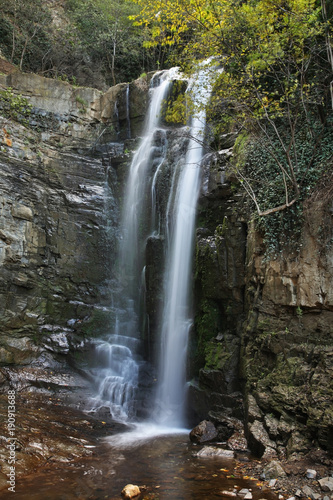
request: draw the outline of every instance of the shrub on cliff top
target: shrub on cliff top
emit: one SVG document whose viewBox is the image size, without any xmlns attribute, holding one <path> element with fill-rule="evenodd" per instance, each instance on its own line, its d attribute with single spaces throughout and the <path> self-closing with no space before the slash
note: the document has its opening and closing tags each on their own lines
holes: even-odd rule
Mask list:
<svg viewBox="0 0 333 500">
<path fill-rule="evenodd" d="M 11 119 L 20 123 L 24 125 L 28 125 L 28 120 L 31 113 L 32 106 L 26 98 L 19 94 L 14 93 L 11 88 L 9 88 L 0 90 L 0 113 L 5 117 Z"/>
</svg>

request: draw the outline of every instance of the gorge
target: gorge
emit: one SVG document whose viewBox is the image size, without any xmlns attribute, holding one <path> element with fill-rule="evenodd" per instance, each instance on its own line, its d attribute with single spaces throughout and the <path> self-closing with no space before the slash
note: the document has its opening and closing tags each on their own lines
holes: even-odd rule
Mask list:
<svg viewBox="0 0 333 500">
<path fill-rule="evenodd" d="M 307 203 L 302 230 L 302 247 L 298 255 L 286 251 L 274 259 L 266 259 L 263 235 L 248 216 L 247 202 L 234 176 L 227 168 L 236 137 L 228 131 L 221 135 L 219 152 L 204 156 L 198 198 L 193 279 L 194 325 L 190 320 L 188 307 L 170 286 L 171 303 L 164 294 L 164 262 L 173 260 L 168 242 L 172 240 L 169 223 L 173 204 L 180 201 L 180 218 L 194 212 L 191 199 L 176 198 L 177 171 L 166 168 L 184 163 L 187 149 L 197 152 L 186 129 L 178 125 L 170 126 L 156 110 L 152 110 L 150 143 L 138 142 L 145 129 L 144 123 L 150 100 L 149 93 L 159 92 L 168 73 L 149 74 L 136 81 L 111 87 L 106 93 L 31 74 L 15 72 L 0 76 L 0 84 L 29 99 L 32 107 L 28 126 L 1 116 L 1 192 L 0 263 L 1 295 L 0 380 L 3 394 L 11 387 L 23 397 L 65 395 L 76 395 L 97 382 L 98 406 L 114 397 L 115 416 L 124 419 L 123 411 L 145 420 L 155 413 L 163 420 L 169 418 L 172 404 L 184 399 L 183 393 L 165 406 L 170 391 L 156 364 L 162 332 L 160 312 L 164 303 L 174 321 L 176 308 L 182 303 L 180 321 L 188 336 L 186 416 L 192 426 L 205 419 L 214 423 L 219 439 L 237 450 L 250 449 L 265 461 L 312 455 L 325 464 L 332 451 L 333 434 L 332 391 L 332 276 L 333 272 L 332 223 L 332 182 L 323 182 Z M 132 377 L 119 392 L 113 377 L 123 376 L 110 371 L 109 359 Z M 150 185 L 143 183 L 134 175 L 135 166 L 149 170 Z M 174 268 L 175 281 L 188 263 L 191 247 Z M 144 199 L 144 218 L 137 205 L 126 206 L 134 194 Z M 175 354 L 169 346 L 167 360 L 179 355 L 177 366 L 185 364 L 181 345 Z M 167 365 L 163 369 L 179 383 L 183 376 Z M 130 228 L 124 235 L 121 220 L 121 205 L 125 206 L 124 215 Z M 192 238 L 190 223 L 180 231 L 189 243 Z M 119 262 L 115 262 L 118 244 L 123 237 L 123 248 Z M 131 408 L 134 392 L 139 400 L 137 411 Z M 124 196 L 124 186 L 130 171 L 131 184 Z M 22 447 L 36 441 L 25 435 Z M 175 289 L 188 288 L 183 277 Z M 152 410 L 152 397 L 162 402 Z M 178 328 L 168 320 L 164 322 L 174 331 Z M 183 423 L 183 415 L 178 415 L 175 423 Z M 138 306 L 145 301 L 146 313 Z M 177 78 L 172 72 L 167 83 Z M 200 160 L 188 158 L 188 165 Z M 42 462 L 49 456 L 40 452 Z M 164 380 L 157 389 L 156 380 Z M 170 186 L 175 189 L 169 199 Z M 139 348 L 137 333 L 141 329 Z"/>
</svg>

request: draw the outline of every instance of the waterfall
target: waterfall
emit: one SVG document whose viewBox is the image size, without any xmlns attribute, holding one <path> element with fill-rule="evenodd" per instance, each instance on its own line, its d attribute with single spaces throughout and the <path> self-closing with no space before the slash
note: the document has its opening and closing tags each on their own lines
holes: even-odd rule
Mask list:
<svg viewBox="0 0 333 500">
<path fill-rule="evenodd" d="M 200 103 L 200 110 L 193 116 L 188 129 L 190 138 L 184 164 L 180 174 L 175 196 L 170 224 L 171 228 L 167 253 L 165 273 L 165 294 L 164 301 L 165 305 L 162 318 L 160 373 L 160 379 L 157 403 L 157 410 L 160 422 L 166 422 L 170 425 L 184 426 L 185 372 L 188 335 L 192 323 L 191 310 L 191 281 L 193 242 L 196 214 L 196 206 L 200 188 L 201 172 L 200 166 L 204 151 L 203 146 L 206 120 L 205 113 L 205 107 L 210 96 L 209 75 L 209 67 L 203 66 L 190 84 L 188 91 L 191 95 L 191 99 L 196 103 Z M 172 189 L 169 196 L 171 201 L 173 194 Z"/>
<path fill-rule="evenodd" d="M 131 137 L 131 131 L 130 112 L 130 89 L 129 85 L 127 85 L 126 90 L 126 113 L 127 131 L 127 138 L 130 139 Z"/>
<path fill-rule="evenodd" d="M 150 224 L 146 222 L 148 218 L 147 207 L 151 213 L 151 206 L 146 202 L 148 186 L 156 168 L 163 162 L 165 134 L 159 129 L 160 113 L 162 105 L 172 81 L 177 73 L 177 68 L 156 73 L 152 79 L 150 91 L 150 102 L 146 120 L 144 135 L 140 145 L 134 155 L 130 168 L 124 196 L 121 225 L 122 236 L 119 247 L 119 282 L 120 292 L 115 309 L 115 331 L 104 339 L 96 341 L 94 350 L 96 367 L 92 370 L 96 388 L 96 395 L 92 401 L 92 409 L 96 409 L 102 406 L 109 406 L 111 415 L 116 419 L 124 421 L 135 416 L 136 412 L 136 397 L 141 359 L 139 354 L 140 320 L 140 306 L 144 292 L 144 285 L 142 281 L 145 274 L 144 258 L 145 248 L 145 240 L 152 229 Z"/>
<path fill-rule="evenodd" d="M 123 421 L 136 416 L 137 390 L 140 383 L 140 369 L 144 363 L 140 355 L 140 340 L 150 325 L 149 314 L 143 311 L 147 293 L 146 284 L 147 280 L 146 263 L 148 246 L 162 254 L 160 266 L 164 276 L 160 302 L 164 305 L 159 317 L 159 332 L 154 332 L 155 338 L 160 337 L 161 345 L 159 360 L 158 386 L 151 414 L 160 425 L 184 426 L 183 410 L 185 393 L 185 372 L 188 332 L 192 323 L 191 310 L 191 279 L 193 244 L 197 200 L 201 181 L 200 166 L 203 155 L 203 143 L 205 128 L 205 106 L 209 97 L 209 69 L 202 67 L 189 85 L 188 90 L 194 102 L 201 102 L 201 111 L 195 114 L 188 126 L 174 130 L 161 123 L 161 112 L 174 80 L 180 78 L 177 68 L 156 73 L 151 81 L 150 102 L 145 125 L 145 131 L 139 147 L 133 156 L 124 193 L 120 230 L 122 235 L 119 247 L 119 295 L 115 302 L 115 331 L 106 338 L 95 342 L 95 354 L 98 361 L 94 374 L 97 389 L 93 407 L 108 406 L 113 417 Z"/>
<path fill-rule="evenodd" d="M 148 112 L 146 122 L 146 130 L 140 146 L 134 155 L 131 165 L 124 197 L 125 201 L 123 211 L 122 227 L 124 230 L 124 234 L 120 253 L 121 267 L 123 275 L 123 280 L 127 282 L 135 280 L 140 272 L 143 266 L 142 258 L 144 253 L 143 248 L 145 244 L 145 237 L 149 234 L 151 227 L 147 222 L 144 217 L 147 208 L 146 194 L 149 181 L 153 168 L 152 161 L 156 156 L 155 152 L 156 146 L 155 142 L 156 138 L 159 134 L 159 130 L 158 126 L 160 118 L 161 107 L 169 89 L 173 78 L 177 76 L 177 68 L 171 70 L 159 72 L 153 77 L 151 85 L 151 101 Z"/>
</svg>

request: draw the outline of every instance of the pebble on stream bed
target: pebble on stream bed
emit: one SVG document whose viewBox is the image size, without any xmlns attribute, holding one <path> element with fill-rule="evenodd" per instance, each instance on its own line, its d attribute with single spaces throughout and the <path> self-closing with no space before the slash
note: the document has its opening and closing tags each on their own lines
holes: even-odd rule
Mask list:
<svg viewBox="0 0 333 500">
<path fill-rule="evenodd" d="M 123 488 L 123 489 L 121 493 L 124 499 L 129 500 L 136 497 L 141 493 L 140 489 L 137 485 L 129 484 Z"/>
</svg>

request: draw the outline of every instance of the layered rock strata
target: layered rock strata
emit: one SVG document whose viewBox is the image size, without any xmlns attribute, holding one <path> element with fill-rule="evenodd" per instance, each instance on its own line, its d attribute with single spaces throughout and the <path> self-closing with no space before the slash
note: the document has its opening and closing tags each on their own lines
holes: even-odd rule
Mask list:
<svg viewBox="0 0 333 500">
<path fill-rule="evenodd" d="M 210 168 L 200 202 L 196 256 L 196 333 L 192 338 L 192 352 L 199 360 L 199 377 L 192 382 L 190 389 L 190 400 L 200 419 L 209 418 L 208 408 L 220 414 L 221 423 L 226 416 L 240 416 L 239 391 L 243 392 L 246 428 L 249 447 L 262 457 L 291 457 L 319 446 L 332 454 L 333 432 L 333 363 L 332 335 L 333 315 L 332 287 L 333 271 L 333 224 L 332 183 L 327 181 L 305 205 L 300 251 L 297 255 L 287 249 L 274 259 L 267 259 L 262 236 L 244 216 L 245 211 L 240 192 L 235 189 L 235 180 L 225 181 L 224 168 L 230 149 L 222 153 L 222 159 Z"/>
<path fill-rule="evenodd" d="M 85 339 L 106 331 L 112 319 L 111 297 L 115 278 L 113 268 L 119 217 L 119 188 L 126 174 L 130 150 L 134 147 L 130 138 L 140 133 L 145 116 L 148 94 L 149 76 L 131 84 L 124 84 L 113 87 L 104 94 L 96 89 L 74 87 L 65 82 L 43 78 L 36 75 L 13 72 L 8 75 L 0 75 L 1 88 L 11 91 L 14 100 L 16 95 L 25 97 L 32 107 L 29 117 L 21 124 L 7 116 L 0 117 L 0 172 L 0 312 L 0 362 L 2 366 L 2 380 L 26 387 L 56 385 L 72 387 L 73 383 L 70 374 L 65 382 L 51 377 L 51 370 L 60 365 L 65 373 L 70 359 L 75 362 L 85 358 L 79 351 L 85 348 Z M 19 376 L 16 369 L 8 370 L 14 366 L 25 365 L 26 377 Z"/>
</svg>

